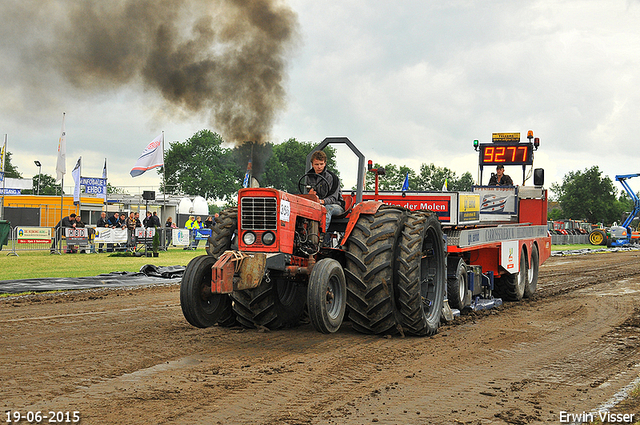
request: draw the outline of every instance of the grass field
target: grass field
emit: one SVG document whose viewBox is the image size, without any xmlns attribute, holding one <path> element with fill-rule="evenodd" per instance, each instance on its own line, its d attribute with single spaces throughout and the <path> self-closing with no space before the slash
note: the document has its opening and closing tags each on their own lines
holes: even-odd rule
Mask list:
<svg viewBox="0 0 640 425">
<path fill-rule="evenodd" d="M 167 252 L 161 251 L 158 257 L 115 257 L 108 253 L 72 254 L 53 255 L 46 251 L 28 251 L 18 252 L 19 256 L 6 255 L 9 251 L 4 250 L 0 251 L 0 280 L 52 277 L 77 277 L 90 276 L 117 271 L 138 272 L 143 265 L 150 264 L 161 266 L 186 265 L 193 257 L 206 254 L 203 243 L 197 251 L 188 251 L 181 248 L 170 248 Z"/>
</svg>

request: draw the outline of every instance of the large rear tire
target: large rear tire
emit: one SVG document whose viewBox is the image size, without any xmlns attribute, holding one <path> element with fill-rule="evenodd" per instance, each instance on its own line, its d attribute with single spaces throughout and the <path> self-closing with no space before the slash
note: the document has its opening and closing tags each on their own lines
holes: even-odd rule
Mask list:
<svg viewBox="0 0 640 425">
<path fill-rule="evenodd" d="M 244 326 L 249 328 L 264 327 L 273 330 L 297 325 L 303 313 L 306 300 L 306 287 L 295 281 L 280 277 L 271 276 L 271 282 L 263 282 L 257 288 L 232 292 L 233 304 L 233 309 L 237 316 L 237 320 Z"/>
<path fill-rule="evenodd" d="M 520 264 L 520 272 L 512 274 L 507 273 L 500 277 L 494 281 L 494 296 L 499 297 L 506 301 L 518 301 L 522 299 L 527 285 L 527 260 L 526 253 L 523 246 L 521 249 L 519 262 Z"/>
<path fill-rule="evenodd" d="M 471 292 L 468 287 L 468 277 L 466 264 L 462 258 L 448 258 L 447 291 L 448 301 L 451 308 L 462 310 L 471 304 Z"/>
<path fill-rule="evenodd" d="M 211 236 L 209 236 L 206 250 L 208 254 L 217 259 L 226 251 L 232 248 L 232 245 L 237 242 L 235 238 L 236 236 L 238 224 L 238 211 L 236 207 L 221 211 L 213 227 Z"/>
<path fill-rule="evenodd" d="M 232 314 L 231 307 L 231 301 L 228 295 L 224 294 L 215 294 L 211 293 L 211 268 L 216 261 L 216 259 L 208 255 L 203 255 L 193 258 L 188 264 L 182 278 L 180 290 L 180 299 L 182 311 L 185 318 L 190 324 L 196 327 L 203 328 L 209 327 L 214 325 L 220 320 L 228 319 Z"/>
<path fill-rule="evenodd" d="M 527 284 L 525 288 L 524 297 L 529 298 L 533 296 L 537 289 L 537 283 L 539 271 L 539 252 L 537 246 L 535 243 L 532 247 L 530 264 L 528 264 L 527 271 Z"/>
<path fill-rule="evenodd" d="M 326 258 L 319 261 L 314 267 L 309 278 L 307 293 L 307 303 L 310 321 L 316 330 L 322 333 L 334 333 L 339 329 L 343 321 L 346 307 L 346 282 L 343 270 L 341 265 L 337 260 Z"/>
<path fill-rule="evenodd" d="M 599 229 L 594 229 L 589 235 L 589 242 L 593 245 L 599 246 L 600 245 L 605 245 L 606 243 L 606 234 L 603 230 Z"/>
<path fill-rule="evenodd" d="M 349 317 L 355 330 L 370 334 L 396 333 L 399 322 L 396 314 L 394 274 L 397 243 L 408 213 L 403 208 L 382 205 L 375 214 L 361 215 L 346 243 L 346 266 L 344 270 L 347 281 L 347 304 L 349 308 Z"/>
<path fill-rule="evenodd" d="M 435 214 L 421 211 L 415 211 L 410 214 L 404 226 L 398 249 L 398 303 L 401 324 L 405 332 L 412 335 L 425 336 L 436 334 L 440 322 L 447 279 L 446 270 L 446 252 L 440 222 Z"/>
</svg>

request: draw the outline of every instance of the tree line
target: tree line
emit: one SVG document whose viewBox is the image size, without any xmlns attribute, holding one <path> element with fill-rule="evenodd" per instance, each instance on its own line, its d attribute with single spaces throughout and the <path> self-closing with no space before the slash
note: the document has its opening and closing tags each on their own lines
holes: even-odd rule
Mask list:
<svg viewBox="0 0 640 425">
<path fill-rule="evenodd" d="M 561 183 L 555 183 L 550 186 L 554 195 L 552 199 L 557 203 L 557 208 L 551 208 L 548 215 L 549 220 L 568 219 L 581 219 L 591 223 L 602 223 L 608 226 L 615 222 L 620 224 L 633 209 L 634 205 L 633 201 L 624 190 L 618 191 L 613 182 L 608 176 L 604 176 L 598 166 L 593 166 L 582 171 L 572 171 L 565 175 Z"/>
<path fill-rule="evenodd" d="M 293 193 L 299 193 L 298 182 L 306 172 L 306 158 L 316 144 L 311 142 L 299 142 L 294 137 L 278 144 L 268 143 L 259 145 L 247 143 L 235 148 L 225 148 L 223 139 L 219 134 L 206 130 L 202 130 L 184 142 L 173 142 L 165 153 L 165 167 L 164 174 L 167 191 L 175 190 L 180 193 L 203 196 L 207 199 L 223 200 L 232 203 L 238 191 L 242 186 L 249 159 L 252 158 L 252 173 L 259 181 L 261 186 L 271 187 Z M 473 183 L 472 175 L 467 172 L 460 178 L 449 168 L 423 164 L 418 172 L 405 166 L 387 164 L 384 168 L 386 172 L 380 179 L 380 188 L 384 190 L 401 190 L 404 180 L 408 177 L 410 190 L 440 190 L 446 179 L 449 190 L 470 190 Z M 329 145 L 324 149 L 327 154 L 328 167 L 341 176 L 336 168 L 336 151 Z M 374 175 L 367 173 L 365 184 L 365 190 L 374 190 Z M 374 164 L 378 169 L 381 164 Z"/>
</svg>

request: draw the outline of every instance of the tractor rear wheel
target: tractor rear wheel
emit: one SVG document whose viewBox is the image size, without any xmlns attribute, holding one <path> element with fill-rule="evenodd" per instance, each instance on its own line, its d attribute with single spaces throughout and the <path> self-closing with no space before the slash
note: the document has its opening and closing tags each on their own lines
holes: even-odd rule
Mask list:
<svg viewBox="0 0 640 425">
<path fill-rule="evenodd" d="M 340 327 L 344 317 L 346 306 L 346 282 L 343 270 L 341 265 L 337 260 L 326 258 L 320 260 L 313 268 L 310 276 L 307 291 L 307 303 L 310 321 L 316 330 L 323 333 L 335 333 Z"/>
<path fill-rule="evenodd" d="M 506 273 L 494 281 L 494 296 L 502 298 L 506 301 L 518 301 L 522 299 L 527 285 L 527 278 L 528 274 L 527 267 L 527 257 L 523 246 L 521 249 L 519 262 L 520 268 L 520 272 L 512 274 Z"/>
<path fill-rule="evenodd" d="M 182 278 L 180 289 L 180 301 L 183 314 L 185 318 L 191 325 L 202 328 L 213 326 L 217 322 L 226 320 L 233 315 L 231 304 L 231 300 L 227 294 L 213 294 L 211 291 L 211 268 L 216 261 L 216 259 L 208 255 L 204 255 L 193 258 L 188 264 Z"/>
<path fill-rule="evenodd" d="M 211 237 L 209 236 L 206 250 L 208 254 L 217 259 L 226 251 L 232 248 L 232 244 L 237 244 L 236 236 L 238 224 L 238 211 L 236 207 L 221 211 L 212 229 Z"/>
<path fill-rule="evenodd" d="M 599 246 L 600 245 L 605 245 L 606 243 L 606 234 L 603 230 L 599 229 L 594 229 L 589 235 L 589 242 L 593 245 Z"/>
<path fill-rule="evenodd" d="M 453 308 L 460 310 L 462 310 L 471 304 L 471 292 L 468 287 L 468 277 L 466 264 L 462 258 L 450 257 L 448 261 L 447 293 L 449 305 Z"/>
<path fill-rule="evenodd" d="M 398 207 L 382 205 L 375 214 L 364 214 L 360 216 L 346 244 L 346 266 L 344 270 L 347 283 L 347 304 L 349 308 L 349 315 L 353 328 L 359 332 L 373 334 L 396 333 L 399 322 L 396 314 L 394 280 L 395 260 L 398 240 L 407 216 L 406 210 Z"/>
<path fill-rule="evenodd" d="M 411 213 L 403 227 L 398 252 L 398 292 L 397 300 L 402 328 L 411 335 L 425 336 L 436 334 L 440 322 L 447 279 L 446 270 L 446 251 L 440 223 L 436 215 L 428 212 L 417 211 Z"/>
<path fill-rule="evenodd" d="M 539 271 L 539 253 L 537 245 L 532 245 L 531 258 L 530 264 L 528 264 L 527 271 L 527 284 L 525 288 L 524 297 L 529 298 L 533 296 L 536 291 L 537 287 L 537 283 Z"/>
<path fill-rule="evenodd" d="M 233 304 L 233 309 L 237 316 L 237 320 L 244 326 L 249 328 L 264 327 L 273 330 L 297 325 L 303 313 L 306 300 L 306 287 L 297 282 L 281 277 L 271 277 L 270 282 L 263 282 L 257 288 L 232 292 Z"/>
</svg>

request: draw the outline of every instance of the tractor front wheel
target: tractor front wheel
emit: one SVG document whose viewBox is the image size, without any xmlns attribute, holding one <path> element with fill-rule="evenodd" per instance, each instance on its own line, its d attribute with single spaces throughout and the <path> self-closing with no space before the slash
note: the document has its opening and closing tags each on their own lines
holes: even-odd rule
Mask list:
<svg viewBox="0 0 640 425">
<path fill-rule="evenodd" d="M 216 259 L 208 255 L 204 255 L 193 258 L 188 264 L 183 275 L 180 288 L 180 301 L 183 314 L 186 320 L 195 327 L 204 328 L 215 325 L 219 321 L 227 321 L 232 315 L 231 304 L 231 300 L 227 294 L 215 294 L 211 292 L 211 269 Z"/>
<path fill-rule="evenodd" d="M 319 261 L 314 267 L 310 275 L 307 291 L 307 302 L 310 320 L 315 329 L 322 333 L 335 333 L 340 327 L 344 317 L 346 306 L 346 282 L 343 269 L 339 262 L 333 259 L 326 258 Z"/>
</svg>

